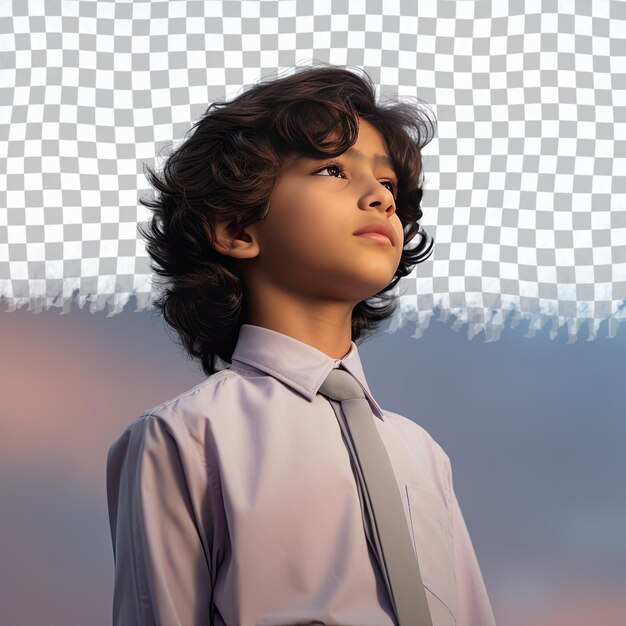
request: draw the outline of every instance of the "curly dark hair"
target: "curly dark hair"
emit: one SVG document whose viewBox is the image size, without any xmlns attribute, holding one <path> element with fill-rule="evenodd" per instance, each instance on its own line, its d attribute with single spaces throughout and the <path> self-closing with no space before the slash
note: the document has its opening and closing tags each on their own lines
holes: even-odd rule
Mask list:
<svg viewBox="0 0 626 626">
<path fill-rule="evenodd" d="M 368 121 L 384 136 L 398 179 L 396 212 L 404 228 L 404 244 L 400 263 L 390 283 L 378 293 L 356 304 L 352 313 L 352 341 L 361 341 L 396 311 L 398 297 L 390 292 L 400 279 L 431 254 L 434 241 L 421 227 L 422 171 L 421 149 L 434 138 L 436 120 L 407 102 L 390 101 L 378 105 L 373 82 L 364 69 L 361 76 L 348 66 L 325 65 L 296 68 L 294 73 L 274 80 L 262 80 L 229 102 L 214 101 L 197 123 L 185 134 L 185 140 L 167 157 L 161 178 L 146 164 L 148 182 L 157 190 L 152 199 L 139 202 L 155 211 L 145 232 L 140 225 L 153 271 L 165 280 L 163 293 L 153 302 L 169 326 L 177 332 L 189 357 L 200 359 L 203 370 L 208 376 L 218 371 L 216 357 L 230 364 L 241 325 L 249 318 L 238 260 L 217 251 L 210 242 L 215 241 L 215 226 L 218 221 L 232 222 L 243 227 L 267 216 L 270 195 L 279 176 L 284 156 L 295 153 L 316 159 L 340 156 L 358 140 L 358 116 Z M 407 246 L 418 233 L 421 239 L 417 245 Z"/>
</svg>

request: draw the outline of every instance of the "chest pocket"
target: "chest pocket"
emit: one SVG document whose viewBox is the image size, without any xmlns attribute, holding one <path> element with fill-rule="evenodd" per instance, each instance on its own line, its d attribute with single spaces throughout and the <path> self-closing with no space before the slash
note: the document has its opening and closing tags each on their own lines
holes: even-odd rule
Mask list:
<svg viewBox="0 0 626 626">
<path fill-rule="evenodd" d="M 457 594 L 451 523 L 447 508 L 440 498 L 430 491 L 416 485 L 406 484 L 406 488 L 412 537 L 420 568 L 422 578 L 433 623 L 442 626 L 455 626 L 457 613 Z"/>
</svg>

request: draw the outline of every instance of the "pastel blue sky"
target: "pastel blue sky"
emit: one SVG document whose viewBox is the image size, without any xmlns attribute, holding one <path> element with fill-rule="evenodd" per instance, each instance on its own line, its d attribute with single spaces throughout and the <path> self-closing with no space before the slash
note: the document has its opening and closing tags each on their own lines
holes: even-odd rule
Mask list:
<svg viewBox="0 0 626 626">
<path fill-rule="evenodd" d="M 392 334 L 382 333 L 358 347 L 370 387 L 382 406 L 422 423 L 452 458 L 454 483 L 480 562 L 499 626 L 583 625 L 584 615 L 607 615 L 605 623 L 626 616 L 626 604 L 620 599 L 626 586 L 626 489 L 622 478 L 626 475 L 626 437 L 624 368 L 626 325 L 610 340 L 601 328 L 598 340 L 566 343 L 566 330 L 550 341 L 547 328 L 532 339 L 524 338 L 525 324 L 506 329 L 500 340 L 485 344 L 482 333 L 468 342 L 464 328 L 457 332 L 433 318 L 422 338 L 414 339 L 410 325 Z M 134 312 L 132 300 L 123 313 L 109 318 L 76 308 L 64 316 L 53 310 L 36 314 L 23 310 L 0 315 L 2 402 L 0 413 L 0 497 L 3 503 L 0 601 L 6 626 L 110 624 L 113 564 L 107 516 L 104 473 L 108 444 L 142 411 L 194 385 L 205 376 L 181 355 L 179 347 L 169 338 L 155 312 Z"/>
</svg>

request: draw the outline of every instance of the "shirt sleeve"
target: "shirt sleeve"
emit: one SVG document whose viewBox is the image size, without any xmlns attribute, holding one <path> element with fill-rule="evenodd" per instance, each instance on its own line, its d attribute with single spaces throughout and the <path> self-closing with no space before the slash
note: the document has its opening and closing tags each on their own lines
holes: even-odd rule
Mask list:
<svg viewBox="0 0 626 626">
<path fill-rule="evenodd" d="M 177 442 L 161 418 L 146 414 L 133 423 L 110 447 L 107 459 L 107 496 L 115 566 L 113 608 L 113 626 L 207 626 L 212 623 L 211 608 L 211 570 L 202 525 L 194 509 Z"/>
<path fill-rule="evenodd" d="M 446 471 L 452 514 L 453 545 L 457 592 L 457 607 L 458 611 L 457 626 L 495 626 L 495 619 L 491 605 L 470 536 L 453 487 L 452 469 L 449 458 L 446 458 Z"/>
</svg>

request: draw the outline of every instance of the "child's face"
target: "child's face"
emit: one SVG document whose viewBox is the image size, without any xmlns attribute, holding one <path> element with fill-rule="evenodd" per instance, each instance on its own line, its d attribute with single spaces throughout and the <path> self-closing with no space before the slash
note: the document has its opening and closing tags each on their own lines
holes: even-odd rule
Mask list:
<svg viewBox="0 0 626 626">
<path fill-rule="evenodd" d="M 353 147 L 362 152 L 363 156 L 347 151 L 335 159 L 313 160 L 295 155 L 286 159 L 282 173 L 272 193 L 268 214 L 264 220 L 248 227 L 256 235 L 260 250 L 258 255 L 245 263 L 253 273 L 253 284 L 263 281 L 307 298 L 341 300 L 355 304 L 383 289 L 393 277 L 400 261 L 404 242 L 402 224 L 395 212 L 394 196 L 397 191 L 397 178 L 391 165 L 371 160 L 374 155 L 389 156 L 384 140 L 374 126 L 360 118 L 358 139 Z M 388 225 L 393 236 L 392 245 L 367 236 L 356 236 L 355 232 L 372 223 Z M 327 167 L 330 161 L 339 162 L 343 173 L 335 166 Z"/>
</svg>

